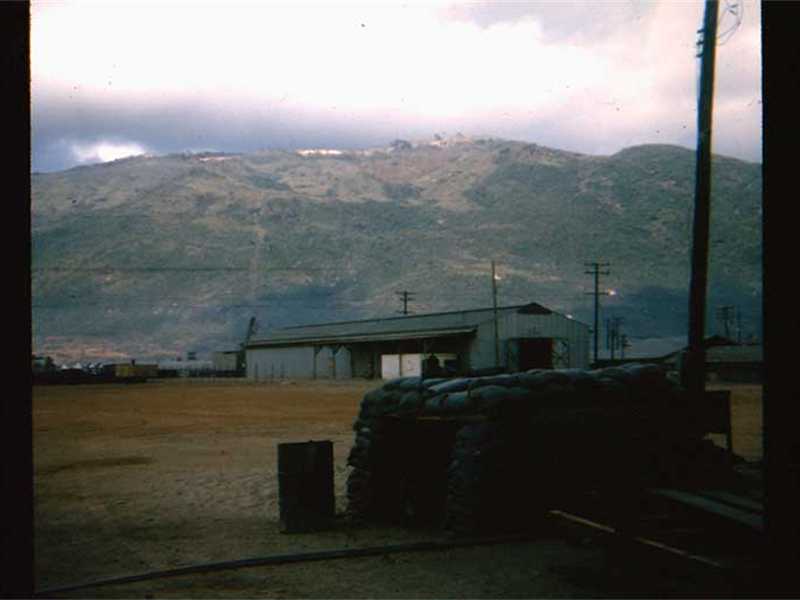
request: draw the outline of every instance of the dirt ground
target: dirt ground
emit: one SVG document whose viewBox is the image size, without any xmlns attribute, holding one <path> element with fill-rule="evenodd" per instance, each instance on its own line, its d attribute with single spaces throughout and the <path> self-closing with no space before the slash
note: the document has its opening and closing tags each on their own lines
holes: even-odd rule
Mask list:
<svg viewBox="0 0 800 600">
<path fill-rule="evenodd" d="M 710 390 L 731 390 L 731 415 L 733 438 L 733 449 L 735 453 L 748 461 L 757 462 L 761 460 L 763 455 L 762 440 L 762 386 L 758 384 L 733 384 L 717 383 L 706 386 Z M 725 446 L 725 435 L 712 434 L 710 437 L 721 446 Z"/>
<path fill-rule="evenodd" d="M 259 384 L 230 380 L 196 382 L 181 380 L 127 385 L 40 386 L 33 388 L 35 487 L 35 565 L 37 590 L 189 565 L 307 551 L 440 539 L 440 533 L 382 527 L 351 528 L 341 523 L 329 531 L 307 534 L 281 534 L 278 523 L 277 444 L 314 440 L 333 440 L 337 512 L 345 509 L 346 458 L 353 439 L 352 427 L 362 395 L 379 382 Z M 662 595 L 676 595 L 681 585 L 689 585 L 689 596 L 698 593 L 689 565 L 676 566 L 678 576 L 658 560 L 646 589 L 625 589 L 625 564 L 596 545 L 588 531 L 565 537 L 563 531 L 540 540 L 501 547 L 492 546 L 255 568 L 62 593 L 58 597 L 329 597 L 562 597 L 641 596 L 658 589 Z M 720 386 L 733 390 L 734 449 L 750 461 L 760 459 L 760 386 Z"/>
</svg>

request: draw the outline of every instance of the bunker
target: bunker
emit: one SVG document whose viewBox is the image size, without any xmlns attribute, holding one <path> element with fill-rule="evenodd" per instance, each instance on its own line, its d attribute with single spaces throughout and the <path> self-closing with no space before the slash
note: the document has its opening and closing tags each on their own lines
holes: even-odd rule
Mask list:
<svg viewBox="0 0 800 600">
<path fill-rule="evenodd" d="M 351 469 L 347 485 L 348 514 L 355 520 L 392 522 L 412 526 L 437 527 L 468 534 L 489 531 L 512 531 L 535 526 L 547 513 L 575 495 L 598 489 L 622 496 L 644 487 L 705 480 L 725 471 L 715 468 L 727 460 L 727 452 L 704 438 L 709 429 L 701 406 L 691 401 L 684 390 L 657 365 L 632 364 L 599 370 L 545 369 L 483 377 L 447 379 L 399 378 L 365 394 L 354 426 L 355 442 L 347 461 Z"/>
</svg>

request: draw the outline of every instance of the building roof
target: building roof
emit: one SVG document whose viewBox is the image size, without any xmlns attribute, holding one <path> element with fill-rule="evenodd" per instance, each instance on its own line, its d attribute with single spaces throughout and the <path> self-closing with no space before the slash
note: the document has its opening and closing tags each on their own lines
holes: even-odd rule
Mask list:
<svg viewBox="0 0 800 600">
<path fill-rule="evenodd" d="M 493 318 L 493 308 L 467 310 L 375 319 L 369 319 L 310 325 L 288 327 L 275 330 L 264 336 L 250 340 L 247 348 L 313 343 L 358 342 L 448 337 L 474 334 L 478 326 Z M 498 307 L 498 312 L 517 312 L 523 314 L 551 315 L 553 311 L 537 303 L 530 303 L 521 305 Z"/>
<path fill-rule="evenodd" d="M 720 346 L 735 346 L 740 345 L 734 340 L 718 334 L 715 334 L 705 338 L 703 342 L 705 348 L 710 348 Z"/>
<path fill-rule="evenodd" d="M 756 363 L 763 362 L 763 345 L 735 345 L 731 346 L 717 346 L 706 349 L 706 362 L 711 363 Z"/>
<path fill-rule="evenodd" d="M 377 341 L 385 341 L 453 337 L 463 335 L 473 335 L 478 327 L 474 327 L 431 329 L 406 331 L 380 332 L 357 334 L 330 335 L 326 336 L 321 335 L 302 337 L 278 337 L 252 341 L 247 347 L 261 347 L 311 343 L 316 344 L 349 343 Z"/>
<path fill-rule="evenodd" d="M 763 346 L 759 344 L 739 344 L 734 343 L 727 345 L 711 345 L 705 348 L 705 360 L 707 364 L 759 363 L 763 362 Z M 677 361 L 679 354 L 683 351 L 679 351 L 667 355 L 663 360 L 668 363 L 673 363 Z"/>
</svg>

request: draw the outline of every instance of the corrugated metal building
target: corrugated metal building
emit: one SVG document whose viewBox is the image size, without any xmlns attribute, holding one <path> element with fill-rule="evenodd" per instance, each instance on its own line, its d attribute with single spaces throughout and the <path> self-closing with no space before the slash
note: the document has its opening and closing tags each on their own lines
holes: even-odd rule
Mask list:
<svg viewBox="0 0 800 600">
<path fill-rule="evenodd" d="M 247 377 L 256 380 L 284 379 L 326 379 L 369 378 L 419 374 L 419 363 L 435 356 L 442 371 L 459 374 L 495 367 L 495 322 L 493 308 L 480 309 L 292 327 L 275 330 L 263 337 L 251 339 L 246 348 Z M 587 368 L 589 364 L 589 326 L 535 303 L 497 308 L 499 366 L 514 371 L 536 368 Z"/>
</svg>

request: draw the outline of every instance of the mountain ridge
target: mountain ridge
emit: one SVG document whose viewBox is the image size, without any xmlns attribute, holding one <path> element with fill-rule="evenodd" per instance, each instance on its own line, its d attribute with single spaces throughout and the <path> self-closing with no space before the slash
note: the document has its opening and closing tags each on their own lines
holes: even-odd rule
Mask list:
<svg viewBox="0 0 800 600">
<path fill-rule="evenodd" d="M 607 156 L 586 155 L 497 138 L 458 138 L 454 143 L 441 136 L 427 144 L 397 140 L 385 148 L 330 153 L 271 150 L 254 153 L 206 153 L 135 157 L 53 173 L 31 175 L 33 338 L 37 352 L 74 357 L 99 344 L 105 354 L 166 357 L 191 349 L 206 352 L 239 343 L 249 317 L 255 315 L 263 327 L 393 315 L 399 307 L 395 292 L 404 288 L 417 292 L 416 313 L 491 305 L 488 263 L 494 258 L 501 273 L 500 292 L 503 305 L 536 301 L 589 323 L 589 283 L 582 263 L 597 260 L 612 262 L 607 284 L 621 289 L 620 295 L 603 299 L 605 316 L 624 315 L 628 334 L 639 339 L 681 336 L 688 284 L 691 207 L 693 200 L 694 152 L 678 146 L 645 143 Z M 710 308 L 722 303 L 741 306 L 750 333 L 759 333 L 761 164 L 713 155 Z"/>
</svg>

